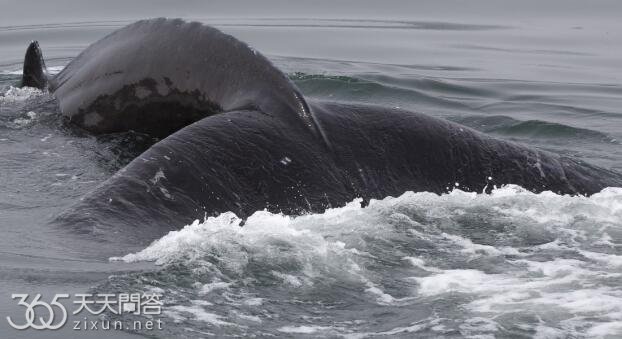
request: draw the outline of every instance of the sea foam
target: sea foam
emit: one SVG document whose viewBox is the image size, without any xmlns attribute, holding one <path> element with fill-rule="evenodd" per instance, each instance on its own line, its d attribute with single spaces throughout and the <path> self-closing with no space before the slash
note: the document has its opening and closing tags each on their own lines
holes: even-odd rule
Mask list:
<svg viewBox="0 0 622 339">
<path fill-rule="evenodd" d="M 435 335 L 458 333 L 467 337 L 503 335 L 508 327 L 532 336 L 546 337 L 550 335 L 599 337 L 607 333 L 622 333 L 622 188 L 608 188 L 590 197 L 559 195 L 549 192 L 535 194 L 517 186 L 505 186 L 484 195 L 457 190 L 442 195 L 407 192 L 401 196 L 372 201 L 368 207 L 361 209 L 359 200 L 325 212 L 294 217 L 259 210 L 244 222 L 232 213 L 224 213 L 170 232 L 141 251 L 113 259 L 127 262 L 155 261 L 165 272 L 170 269 L 186 271 L 199 282 L 188 299 L 222 300 L 240 314 L 247 314 L 257 322 L 283 333 L 343 335 L 354 338 L 394 333 L 417 333 Z M 287 312 L 292 302 L 304 302 L 304 296 L 319 294 L 327 298 L 321 312 L 332 316 L 300 322 L 292 318 L 286 325 L 265 314 L 266 307 Z M 407 314 L 425 313 L 430 305 L 453 299 L 455 307 L 438 311 L 436 316 L 390 319 L 385 320 L 386 328 L 373 329 L 366 323 L 372 315 L 360 310 L 400 309 Z M 186 311 L 197 320 L 204 319 L 207 327 L 235 323 L 237 318 L 231 312 L 203 317 L 197 308 L 203 306 L 174 301 L 172 312 Z M 336 324 L 329 319 L 344 317 L 339 312 L 358 312 L 358 322 Z M 330 307 L 330 302 L 349 305 L 343 309 Z M 269 299 L 263 293 L 265 286 L 272 286 Z M 212 306 L 205 306 L 204 312 L 219 312 Z M 258 297 L 262 303 L 244 303 Z"/>
</svg>

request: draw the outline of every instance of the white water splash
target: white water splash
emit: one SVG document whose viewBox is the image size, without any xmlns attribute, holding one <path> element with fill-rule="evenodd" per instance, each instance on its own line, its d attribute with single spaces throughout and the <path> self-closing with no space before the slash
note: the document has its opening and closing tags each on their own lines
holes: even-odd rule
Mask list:
<svg viewBox="0 0 622 339">
<path fill-rule="evenodd" d="M 11 103 L 22 102 L 27 100 L 44 94 L 42 91 L 36 88 L 30 87 L 15 87 L 11 86 L 6 92 L 0 95 L 0 103 L 6 104 L 7 103 Z"/>
<path fill-rule="evenodd" d="M 601 337 L 622 332 L 622 188 L 608 188 L 590 197 L 558 195 L 550 192 L 535 194 L 516 186 L 507 186 L 486 194 L 469 193 L 458 190 L 442 195 L 409 192 L 399 197 L 374 201 L 366 208 L 361 208 L 358 201 L 319 214 L 291 217 L 262 211 L 254 213 L 241 228 L 241 220 L 231 213 L 222 214 L 169 233 L 140 252 L 113 259 L 127 262 L 153 261 L 165 267 L 181 265 L 201 276 L 218 277 L 207 283 L 198 284 L 194 293 L 207 299 L 240 294 L 262 297 L 253 286 L 258 282 L 276 284 L 288 295 L 303 293 L 330 293 L 327 283 L 337 290 L 345 288 L 358 297 L 346 302 L 366 309 L 399 308 L 406 312 L 450 299 L 457 304 L 437 316 L 397 323 L 393 326 L 372 331 L 364 325 L 369 314 L 361 314 L 358 322 L 337 324 L 326 319 L 278 326 L 274 329 L 282 333 L 342 335 L 355 338 L 402 333 L 443 334 L 458 333 L 466 337 L 508 335 L 503 329 L 515 326 L 526 335 L 541 337 L 560 336 Z M 254 306 L 237 301 L 233 304 L 258 311 L 254 316 L 265 326 L 272 320 L 261 315 L 265 301 Z M 236 323 L 224 313 L 214 320 Z M 384 323 L 391 324 L 395 319 L 389 318 Z M 327 307 L 325 313 L 337 312 Z"/>
</svg>

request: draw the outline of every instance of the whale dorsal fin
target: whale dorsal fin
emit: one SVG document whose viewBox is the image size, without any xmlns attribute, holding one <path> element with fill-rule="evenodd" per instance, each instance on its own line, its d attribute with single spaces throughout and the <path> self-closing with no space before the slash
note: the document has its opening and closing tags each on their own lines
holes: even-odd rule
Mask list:
<svg viewBox="0 0 622 339">
<path fill-rule="evenodd" d="M 306 102 L 294 84 L 266 58 L 248 45 L 212 27 L 196 22 L 187 22 L 180 19 L 159 18 L 139 21 L 114 32 L 88 47 L 63 70 L 51 83 L 50 87 L 59 101 L 62 112 L 72 120 L 86 129 L 98 133 L 116 132 L 130 129 L 167 135 L 180 128 L 207 115 L 243 109 L 255 110 L 284 119 L 291 119 L 293 124 L 301 122 L 317 136 L 325 139 Z M 161 111 L 162 107 L 171 110 L 190 112 L 184 117 L 173 117 Z M 160 131 L 163 126 L 171 128 Z M 184 107 L 175 108 L 177 104 Z"/>
<path fill-rule="evenodd" d="M 23 87 L 34 87 L 40 89 L 44 89 L 47 85 L 47 71 L 38 42 L 33 40 L 28 47 L 24 59 L 22 80 L 20 85 Z"/>
</svg>

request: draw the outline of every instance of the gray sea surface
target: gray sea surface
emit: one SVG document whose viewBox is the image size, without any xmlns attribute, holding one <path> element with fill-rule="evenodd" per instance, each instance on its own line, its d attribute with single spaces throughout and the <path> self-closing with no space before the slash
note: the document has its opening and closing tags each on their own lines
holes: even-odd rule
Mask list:
<svg viewBox="0 0 622 339">
<path fill-rule="evenodd" d="M 55 216 L 128 163 L 152 143 L 147 136 L 132 133 L 98 136 L 78 132 L 63 123 L 53 97 L 31 88 L 18 88 L 25 49 L 30 41 L 38 39 L 51 72 L 58 72 L 89 44 L 127 23 L 148 17 L 178 17 L 210 24 L 252 45 L 285 72 L 308 98 L 399 107 L 455 121 L 492 135 L 572 157 L 613 170 L 622 171 L 622 1 L 380 1 L 358 0 L 314 1 L 161 1 L 0 0 L 0 338 L 137 337 L 175 338 L 224 337 L 295 337 L 374 338 L 378 337 L 513 338 L 622 338 L 622 188 L 608 188 L 590 197 L 561 196 L 550 192 L 534 194 L 516 186 L 496 188 L 491 195 L 456 191 L 441 196 L 423 191 L 374 201 L 364 210 L 357 201 L 322 213 L 295 217 L 258 211 L 239 228 L 240 220 L 230 212 L 188 225 L 171 225 L 176 230 L 158 239 L 145 239 L 151 245 L 101 244 L 48 225 Z M 163 295 L 163 330 L 115 331 L 73 330 L 69 324 L 58 330 L 14 330 L 4 318 L 23 320 L 24 310 L 11 295 L 17 293 L 43 294 L 47 301 L 56 293 L 142 293 L 156 291 Z M 121 316 L 121 321 L 149 320 L 142 315 Z"/>
</svg>

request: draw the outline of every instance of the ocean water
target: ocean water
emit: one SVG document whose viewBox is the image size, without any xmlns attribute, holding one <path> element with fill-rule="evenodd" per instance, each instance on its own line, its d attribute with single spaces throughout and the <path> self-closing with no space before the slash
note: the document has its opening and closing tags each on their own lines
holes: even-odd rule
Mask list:
<svg viewBox="0 0 622 339">
<path fill-rule="evenodd" d="M 517 186 L 498 187 L 490 194 L 456 191 L 442 195 L 414 191 L 376 201 L 362 209 L 358 201 L 322 213 L 295 217 L 258 211 L 240 227 L 241 220 L 229 212 L 187 225 L 171 225 L 171 233 L 138 243 L 99 243 L 48 224 L 53 218 L 153 144 L 152 138 L 134 133 L 94 136 L 65 124 L 51 95 L 34 89 L 15 87 L 20 78 L 23 53 L 30 40 L 38 39 L 51 72 L 58 72 L 87 45 L 135 19 L 158 16 L 181 17 L 210 24 L 252 45 L 285 71 L 308 98 L 399 107 L 455 121 L 495 136 L 562 154 L 622 172 L 622 25 L 619 21 L 622 5 L 612 1 L 499 2 L 495 1 L 348 1 L 186 2 L 182 5 L 164 1 L 88 2 L 64 0 L 40 3 L 0 1 L 0 321 L 0 338 L 132 337 L 181 338 L 214 337 L 299 337 L 370 338 L 380 337 L 515 338 L 622 338 L 622 188 L 608 188 L 590 197 L 531 193 Z M 20 320 L 24 312 L 11 297 L 11 293 L 123 293 L 156 291 L 163 294 L 162 331 L 73 331 L 70 326 L 55 331 L 13 330 L 4 319 L 7 315 Z"/>
</svg>

